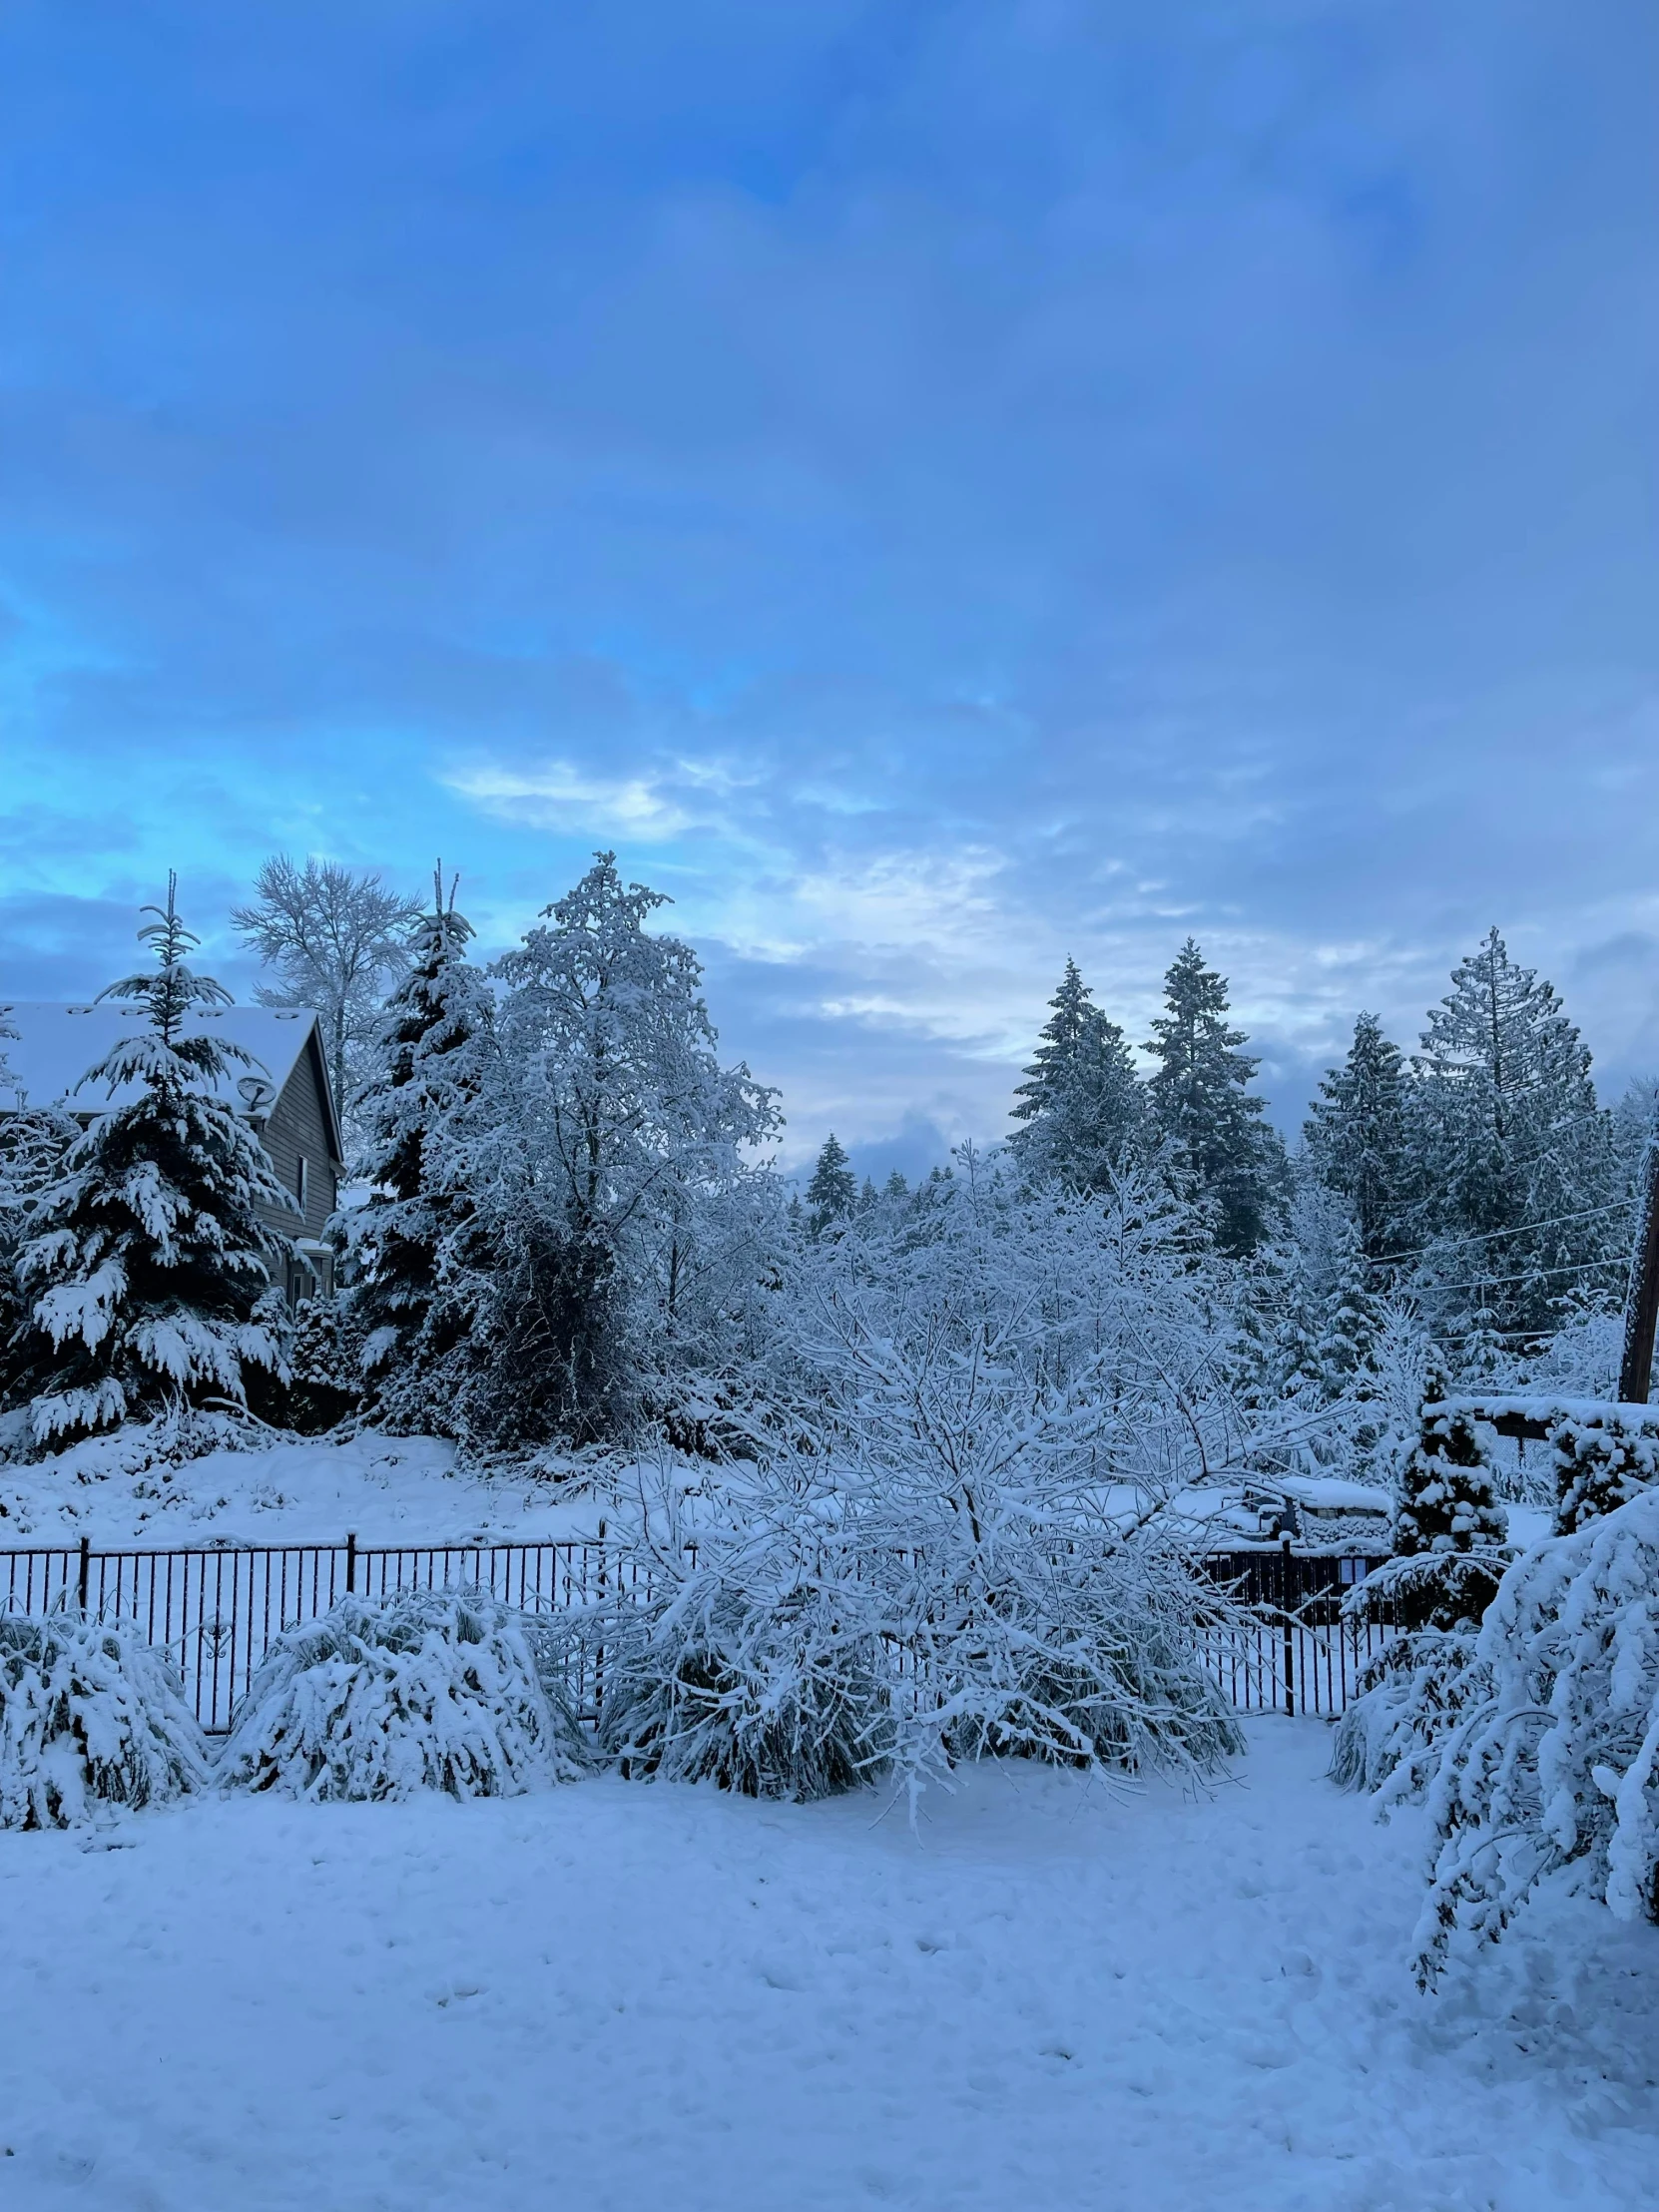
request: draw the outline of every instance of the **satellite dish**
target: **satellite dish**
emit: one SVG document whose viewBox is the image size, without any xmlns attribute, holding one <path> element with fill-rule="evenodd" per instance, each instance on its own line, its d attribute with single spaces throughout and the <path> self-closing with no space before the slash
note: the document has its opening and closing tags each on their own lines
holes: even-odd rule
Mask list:
<svg viewBox="0 0 1659 2212">
<path fill-rule="evenodd" d="M 257 1075 L 247 1075 L 238 1080 L 237 1089 L 245 1105 L 251 1114 L 257 1114 L 270 1102 L 273 1095 L 273 1087 L 269 1080 Z"/>
</svg>

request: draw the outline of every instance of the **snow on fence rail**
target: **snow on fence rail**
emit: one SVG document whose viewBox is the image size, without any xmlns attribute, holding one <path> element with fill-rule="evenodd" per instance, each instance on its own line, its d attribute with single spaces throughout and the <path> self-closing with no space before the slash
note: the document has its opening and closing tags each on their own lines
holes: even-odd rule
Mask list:
<svg viewBox="0 0 1659 2212">
<path fill-rule="evenodd" d="M 173 1654 L 198 1719 L 209 1733 L 224 1733 L 271 1641 L 285 1628 L 326 1613 L 342 1596 L 445 1587 L 475 1589 L 530 1613 L 561 1611 L 645 1590 L 649 1580 L 634 1554 L 602 1541 L 363 1546 L 350 1534 L 342 1543 L 165 1549 L 64 1547 L 0 1550 L 0 1610 L 40 1616 L 63 1603 L 96 1613 L 116 1611 Z M 1343 1591 L 1381 1562 L 1378 1554 L 1295 1552 L 1288 1548 L 1205 1554 L 1204 1569 L 1251 1609 L 1247 1625 L 1205 1629 L 1206 1660 L 1214 1678 L 1241 1710 L 1337 1715 L 1346 1709 L 1363 1668 L 1391 1632 L 1376 1622 L 1349 1623 L 1338 1616 Z M 598 1680 L 574 1686 L 590 1708 L 601 1694 Z"/>
</svg>

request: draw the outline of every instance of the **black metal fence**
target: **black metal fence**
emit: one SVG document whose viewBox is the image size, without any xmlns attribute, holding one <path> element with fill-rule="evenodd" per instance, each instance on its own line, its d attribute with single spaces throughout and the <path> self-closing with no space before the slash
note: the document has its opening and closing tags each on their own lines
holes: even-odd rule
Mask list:
<svg viewBox="0 0 1659 2212">
<path fill-rule="evenodd" d="M 572 1540 L 537 1543 L 364 1546 L 349 1535 L 341 1544 L 103 1550 L 90 1546 L 0 1551 L 0 1610 L 39 1616 L 64 1603 L 92 1613 L 117 1612 L 173 1655 L 198 1718 L 209 1733 L 223 1733 L 270 1644 L 282 1630 L 325 1614 L 347 1592 L 375 1596 L 411 1589 L 471 1589 L 533 1614 L 561 1611 L 640 1591 L 646 1580 L 635 1556 L 610 1543 Z M 1242 1711 L 1340 1715 L 1353 1695 L 1360 1673 L 1391 1631 L 1374 1622 L 1354 1624 L 1339 1617 L 1342 1594 L 1381 1561 L 1375 1554 L 1298 1552 L 1282 1549 L 1206 1554 L 1206 1572 L 1249 1610 L 1245 1622 L 1229 1619 L 1204 1630 L 1206 1661 L 1214 1678 Z"/>
</svg>

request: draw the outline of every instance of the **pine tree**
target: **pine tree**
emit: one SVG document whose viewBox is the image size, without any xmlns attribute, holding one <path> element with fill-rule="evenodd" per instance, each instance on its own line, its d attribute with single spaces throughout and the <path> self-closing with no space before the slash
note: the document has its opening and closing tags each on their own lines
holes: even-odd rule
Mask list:
<svg viewBox="0 0 1659 2212">
<path fill-rule="evenodd" d="M 1068 960 L 1025 1082 L 1017 1088 L 1013 1117 L 1025 1125 L 1013 1133 L 1010 1146 L 1025 1173 L 1037 1181 L 1053 1178 L 1079 1190 L 1103 1190 L 1138 1147 L 1146 1125 L 1146 1102 L 1121 1029 L 1095 1005 L 1074 961 Z"/>
<path fill-rule="evenodd" d="M 1207 966 L 1196 942 L 1189 938 L 1166 975 L 1166 1013 L 1154 1022 L 1147 1048 L 1159 1063 L 1148 1084 L 1149 1104 L 1182 1194 L 1211 1212 L 1220 1249 L 1232 1255 L 1249 1254 L 1264 1237 L 1283 1165 L 1283 1148 L 1261 1121 L 1265 1102 L 1247 1091 L 1259 1063 L 1238 1049 L 1248 1039 L 1225 1020 L 1229 1007 L 1226 979 Z"/>
<path fill-rule="evenodd" d="M 455 1240 L 473 1220 L 472 1199 L 453 1172 L 443 1137 L 447 1123 L 480 1090 L 480 1058 L 492 1045 L 494 1009 L 486 978 L 465 954 L 474 931 L 455 905 L 455 881 L 445 896 L 440 869 L 434 877 L 434 903 L 409 940 L 410 965 L 387 1004 L 371 1049 L 370 1072 L 353 1103 L 367 1140 L 358 1171 L 371 1187 L 367 1203 L 346 1217 L 349 1257 L 358 1280 L 352 1295 L 353 1317 L 381 1418 L 396 1427 L 445 1426 L 455 1380 L 444 1368 L 469 1330 L 467 1303 L 445 1286 Z"/>
<path fill-rule="evenodd" d="M 1481 1308 L 1502 1336 L 1549 1332 L 1574 1288 L 1597 1285 L 1611 1302 L 1620 1294 L 1628 1224 L 1619 1210 L 1628 1193 L 1610 1116 L 1597 1107 L 1588 1052 L 1550 985 L 1511 961 L 1496 928 L 1453 973 L 1451 991 L 1428 1018 L 1411 1088 L 1422 1173 L 1418 1243 L 1439 1245 L 1424 1270 L 1444 1322 L 1461 1331 Z"/>
<path fill-rule="evenodd" d="M 1327 1071 L 1305 1127 L 1308 1156 L 1323 1183 L 1348 1201 L 1366 1258 L 1377 1261 L 1412 1242 L 1408 1224 L 1417 1190 L 1404 1060 L 1373 1014 L 1363 1013 L 1357 1018 L 1353 1040 L 1344 1066 Z"/>
<path fill-rule="evenodd" d="M 257 1066 L 249 1052 L 202 1032 L 192 1012 L 227 1005 L 231 994 L 187 964 L 197 942 L 176 910 L 176 879 L 170 875 L 167 901 L 138 932 L 156 955 L 157 968 L 122 979 L 102 994 L 141 1005 L 149 1020 L 90 1069 L 83 1083 L 103 1083 L 111 1102 L 69 1146 L 59 1180 L 41 1195 L 17 1273 L 29 1305 L 22 1363 L 36 1440 L 59 1443 L 138 1415 L 171 1415 L 216 1400 L 244 1407 L 250 1371 L 282 1374 L 284 1326 L 272 1272 L 286 1256 L 286 1240 L 264 1222 L 260 1209 L 291 1209 L 292 1203 L 259 1143 L 220 1094 L 233 1061 Z"/>
<path fill-rule="evenodd" d="M 852 1215 L 857 1193 L 857 1185 L 846 1154 L 831 1131 L 822 1149 L 806 1194 L 810 1226 L 814 1235 L 820 1235 L 834 1222 Z"/>
</svg>

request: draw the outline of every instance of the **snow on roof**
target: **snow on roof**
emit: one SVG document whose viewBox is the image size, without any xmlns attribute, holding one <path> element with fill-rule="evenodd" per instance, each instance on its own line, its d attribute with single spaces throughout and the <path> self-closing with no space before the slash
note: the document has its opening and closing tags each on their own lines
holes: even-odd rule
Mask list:
<svg viewBox="0 0 1659 2212">
<path fill-rule="evenodd" d="M 112 1098 L 103 1082 L 77 1088 L 85 1076 L 123 1037 L 142 1031 L 149 1018 L 148 1007 L 108 999 L 62 1003 L 0 1000 L 0 1023 L 18 1032 L 15 1038 L 0 1036 L 0 1057 L 10 1077 L 0 1083 L 0 1112 L 23 1106 L 61 1105 L 74 1112 L 98 1111 L 136 1095 L 137 1082 L 122 1084 Z M 215 1009 L 194 1008 L 182 1028 L 185 1035 L 210 1035 L 253 1053 L 256 1066 L 231 1060 L 215 1089 L 241 1112 L 272 1104 L 281 1093 L 318 1023 L 314 1011 L 238 1005 Z M 254 1075 L 270 1082 L 269 1096 L 253 1101 L 240 1085 Z"/>
</svg>

